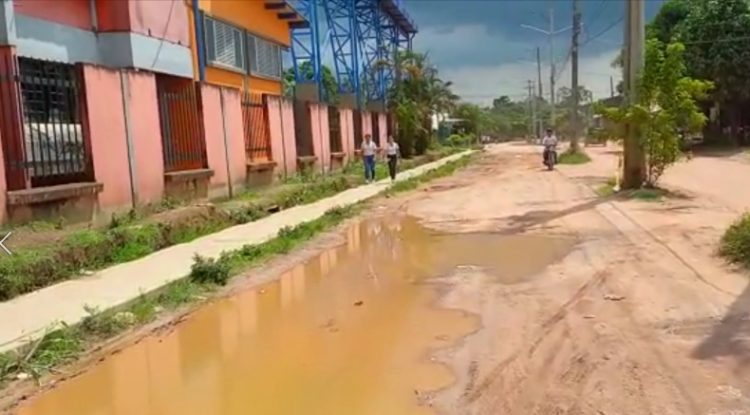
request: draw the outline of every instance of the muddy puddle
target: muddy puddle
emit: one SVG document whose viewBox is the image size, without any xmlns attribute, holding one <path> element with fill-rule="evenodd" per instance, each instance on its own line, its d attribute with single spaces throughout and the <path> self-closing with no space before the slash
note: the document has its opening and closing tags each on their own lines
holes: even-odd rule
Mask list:
<svg viewBox="0 0 750 415">
<path fill-rule="evenodd" d="M 445 367 L 430 361 L 430 350 L 449 346 L 478 327 L 476 319 L 459 311 L 439 308 L 436 303 L 441 286 L 456 269 L 484 269 L 489 283 L 516 283 L 532 276 L 569 252 L 573 242 L 563 239 L 485 234 L 442 235 L 426 230 L 411 218 L 393 217 L 363 221 L 346 229 L 346 244 L 329 250 L 281 275 L 279 280 L 205 306 L 169 333 L 150 337 L 102 361 L 82 375 L 68 381 L 20 406 L 17 415 L 372 415 L 431 414 L 422 393 L 450 385 L 453 374 Z"/>
</svg>

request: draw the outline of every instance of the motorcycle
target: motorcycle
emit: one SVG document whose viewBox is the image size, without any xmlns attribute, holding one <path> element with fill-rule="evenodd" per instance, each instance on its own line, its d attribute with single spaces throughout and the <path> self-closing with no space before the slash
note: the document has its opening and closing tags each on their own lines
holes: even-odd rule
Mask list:
<svg viewBox="0 0 750 415">
<path fill-rule="evenodd" d="M 544 158 L 543 163 L 547 166 L 548 170 L 553 170 L 557 160 L 557 155 L 556 150 L 554 146 L 546 146 L 544 150 L 543 157 Z"/>
</svg>

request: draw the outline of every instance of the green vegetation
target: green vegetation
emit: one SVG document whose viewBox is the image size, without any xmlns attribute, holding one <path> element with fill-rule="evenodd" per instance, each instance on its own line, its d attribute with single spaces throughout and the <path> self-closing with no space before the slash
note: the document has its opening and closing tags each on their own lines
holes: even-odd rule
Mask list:
<svg viewBox="0 0 750 415">
<path fill-rule="evenodd" d="M 681 0 L 667 0 L 652 21 L 646 27 L 647 38 L 657 40 L 665 47 L 674 41 L 684 45 L 686 75 L 693 78 L 711 81 L 715 86 L 710 95 L 703 100 L 703 109 L 707 112 L 709 107 L 714 107 L 720 112 L 707 131 L 707 142 L 718 144 L 727 139 L 723 127 L 729 127 L 730 137 L 734 144 L 748 144 L 747 135 L 741 133 L 739 127 L 747 124 L 747 118 L 743 116 L 743 108 L 747 105 L 750 94 L 750 44 L 741 40 L 750 37 L 750 2 L 742 0 L 703 1 Z M 616 67 L 622 67 L 624 61 L 621 54 L 612 64 Z"/>
<path fill-rule="evenodd" d="M 401 69 L 401 82 L 395 82 L 388 92 L 391 113 L 395 115 L 398 127 L 395 137 L 399 144 L 402 155 L 408 159 L 414 154 L 419 155 L 423 154 L 431 147 L 433 139 L 432 132 L 432 115 L 451 112 L 455 107 L 459 98 L 451 92 L 451 82 L 446 82 L 440 79 L 436 67 L 431 63 L 425 54 L 421 54 L 410 51 L 398 52 L 397 58 L 398 65 L 394 62 L 383 62 Z"/>
<path fill-rule="evenodd" d="M 118 335 L 129 329 L 154 321 L 161 312 L 177 310 L 186 305 L 203 300 L 220 285 L 226 284 L 232 275 L 237 275 L 278 255 L 285 254 L 324 231 L 328 230 L 357 214 L 363 205 L 356 205 L 347 207 L 331 209 L 318 219 L 290 228 L 281 229 L 276 237 L 259 245 L 245 245 L 239 250 L 222 253 L 218 259 L 196 256 L 189 275 L 154 292 L 142 295 L 124 307 L 101 311 L 95 308 L 87 308 L 88 315 L 79 325 L 62 327 L 48 333 L 34 343 L 15 351 L 0 353 L 0 388 L 15 379 L 38 378 L 76 360 L 97 343 Z M 394 193 L 416 188 L 419 184 L 437 178 L 446 176 L 469 164 L 473 156 L 469 155 L 447 163 L 421 176 L 397 183 L 387 192 Z M 91 241 L 97 238 L 92 234 L 86 234 Z"/>
<path fill-rule="evenodd" d="M 236 251 L 223 254 L 217 259 L 196 257 L 189 278 L 177 281 L 154 293 L 143 295 L 120 310 L 116 309 L 101 311 L 95 308 L 87 308 L 88 316 L 77 326 L 66 326 L 48 333 L 39 340 L 21 350 L 0 354 L 0 385 L 14 379 L 21 373 L 36 378 L 50 372 L 53 368 L 76 360 L 94 342 L 110 338 L 132 327 L 153 321 L 161 310 L 174 310 L 182 306 L 202 299 L 219 285 L 225 284 L 231 275 L 239 273 L 278 254 L 284 254 L 323 231 L 329 229 L 358 212 L 358 205 L 347 208 L 332 209 L 319 219 L 280 231 L 279 236 L 260 245 L 247 245 Z"/>
<path fill-rule="evenodd" d="M 386 191 L 386 195 L 391 195 L 402 192 L 416 189 L 420 184 L 442 177 L 448 176 L 452 174 L 457 170 L 466 166 L 470 163 L 474 156 L 470 154 L 446 163 L 439 167 L 423 174 L 419 176 L 398 182 L 393 185 Z"/>
<path fill-rule="evenodd" d="M 0 257 L 0 302 L 83 274 L 115 264 L 134 260 L 170 246 L 191 241 L 201 236 L 216 232 L 231 226 L 251 222 L 267 216 L 272 208 L 282 210 L 326 198 L 363 183 L 361 161 L 349 164 L 342 172 L 326 175 L 295 176 L 283 184 L 266 192 L 248 192 L 222 208 L 212 208 L 197 214 L 190 214 L 190 219 L 164 223 L 143 218 L 135 212 L 113 217 L 108 227 L 104 229 L 84 229 L 73 232 L 58 243 L 18 250 L 13 255 Z M 420 157 L 403 160 L 400 167 L 405 170 L 462 150 L 462 148 L 443 147 Z M 387 167 L 382 163 L 377 163 L 376 178 L 381 179 L 388 177 Z"/>
<path fill-rule="evenodd" d="M 206 284 L 225 285 L 228 281 L 230 277 L 230 270 L 225 261 L 220 260 L 216 260 L 213 258 L 205 258 L 197 254 L 194 257 L 194 262 L 191 267 L 191 271 L 189 275 L 190 280 L 198 284 Z"/>
<path fill-rule="evenodd" d="M 664 198 L 667 193 L 665 190 L 657 188 L 642 188 L 640 189 L 636 189 L 629 193 L 629 197 L 633 199 L 637 199 L 642 201 L 653 202 L 660 201 Z"/>
<path fill-rule="evenodd" d="M 558 163 L 561 164 L 575 165 L 584 164 L 590 162 L 591 158 L 585 153 L 581 151 L 574 152 L 569 150 L 559 155 L 558 159 Z"/>
<path fill-rule="evenodd" d="M 750 213 L 745 213 L 734 223 L 727 229 L 722 238 L 720 243 L 719 252 L 722 256 L 732 263 L 738 264 L 750 269 Z"/>
<path fill-rule="evenodd" d="M 679 132 L 699 132 L 708 120 L 698 106 L 697 101 L 705 98 L 712 87 L 712 83 L 694 79 L 688 76 L 684 56 L 685 46 L 679 43 L 664 44 L 653 38 L 647 41 L 645 66 L 639 83 L 638 102 L 624 107 L 598 107 L 597 111 L 621 129 L 626 125 L 631 125 L 640 130 L 641 142 L 646 158 L 646 168 L 645 187 L 654 187 L 667 167 L 676 162 L 681 155 L 681 141 Z"/>
</svg>

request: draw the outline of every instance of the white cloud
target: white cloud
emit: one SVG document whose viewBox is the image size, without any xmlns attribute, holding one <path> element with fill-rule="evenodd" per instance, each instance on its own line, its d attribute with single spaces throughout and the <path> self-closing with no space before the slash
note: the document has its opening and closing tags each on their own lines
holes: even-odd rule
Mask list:
<svg viewBox="0 0 750 415">
<path fill-rule="evenodd" d="M 535 62 L 516 62 L 498 65 L 469 65 L 453 68 L 448 68 L 441 71 L 442 78 L 454 82 L 454 92 L 461 96 L 466 101 L 487 105 L 491 103 L 493 99 L 501 95 L 507 95 L 516 100 L 524 99 L 528 95 L 526 87 L 528 80 L 537 80 L 537 70 Z M 617 49 L 595 56 L 583 57 L 579 59 L 579 84 L 584 86 L 593 92 L 595 98 L 601 98 L 609 96 L 611 75 L 615 86 L 622 77 L 620 71 L 609 66 L 618 53 Z M 570 64 L 565 69 L 556 80 L 556 89 L 565 86 L 570 86 L 571 82 Z M 549 92 L 550 76 L 549 65 L 542 65 L 542 81 L 545 95 L 549 100 Z"/>
</svg>

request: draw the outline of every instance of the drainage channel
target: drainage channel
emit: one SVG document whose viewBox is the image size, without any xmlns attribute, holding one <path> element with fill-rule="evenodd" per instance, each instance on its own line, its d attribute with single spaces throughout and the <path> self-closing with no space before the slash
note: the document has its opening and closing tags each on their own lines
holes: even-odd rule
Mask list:
<svg viewBox="0 0 750 415">
<path fill-rule="evenodd" d="M 449 385 L 454 380 L 448 368 L 429 361 L 429 351 L 450 345 L 478 327 L 479 321 L 463 312 L 440 308 L 437 304 L 442 279 L 462 267 L 473 266 L 490 276 L 490 283 L 513 284 L 532 277 L 573 249 L 570 240 L 529 235 L 469 234 L 441 234 L 424 229 L 412 217 L 393 216 L 362 221 L 346 229 L 346 243 L 323 253 L 281 275 L 276 281 L 207 305 L 171 331 L 147 338 L 102 361 L 83 374 L 69 380 L 19 406 L 17 415 L 269 415 L 405 415 L 433 413 L 420 403 L 420 391 L 435 390 Z"/>
</svg>

